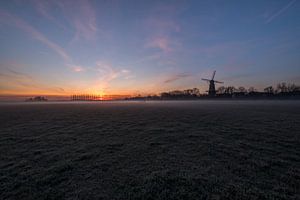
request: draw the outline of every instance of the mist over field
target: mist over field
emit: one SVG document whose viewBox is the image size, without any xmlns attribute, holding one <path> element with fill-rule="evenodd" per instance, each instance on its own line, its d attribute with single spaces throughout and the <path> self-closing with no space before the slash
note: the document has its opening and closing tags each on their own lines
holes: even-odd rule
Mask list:
<svg viewBox="0 0 300 200">
<path fill-rule="evenodd" d="M 197 101 L 117 102 L 73 103 L 0 103 L 0 199 L 165 199 L 300 199 L 300 101 L 280 101 L 270 100 L 268 101 Z"/>
</svg>

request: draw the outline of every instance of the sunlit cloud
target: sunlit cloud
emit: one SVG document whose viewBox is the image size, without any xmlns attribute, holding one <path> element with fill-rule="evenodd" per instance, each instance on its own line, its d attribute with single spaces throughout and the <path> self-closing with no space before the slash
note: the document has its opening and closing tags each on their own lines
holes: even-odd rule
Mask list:
<svg viewBox="0 0 300 200">
<path fill-rule="evenodd" d="M 74 66 L 73 70 L 76 72 L 81 72 L 85 70 L 81 67 L 79 66 Z"/>
<path fill-rule="evenodd" d="M 41 42 L 50 48 L 54 51 L 60 56 L 67 62 L 69 62 L 72 60 L 71 59 L 64 49 L 57 44 L 51 41 L 45 36 L 40 32 L 30 25 L 25 21 L 24 20 L 5 11 L 0 10 L 0 18 L 2 23 L 12 24 L 16 26 L 18 28 L 30 35 L 33 38 Z"/>
<path fill-rule="evenodd" d="M 95 69 L 98 74 L 99 77 L 97 81 L 96 80 L 96 84 L 95 88 L 102 91 L 108 88 L 111 82 L 116 79 L 121 78 L 128 79 L 133 77 L 128 69 L 116 69 L 111 63 L 102 61 L 98 61 L 96 64 L 96 65 Z"/>
<path fill-rule="evenodd" d="M 278 17 L 290 8 L 296 1 L 297 0 L 293 0 L 291 1 L 275 13 L 271 15 L 266 19 L 265 23 L 267 24 L 271 22 L 276 18 Z"/>
<path fill-rule="evenodd" d="M 129 73 L 130 71 L 126 69 L 121 70 L 122 73 Z"/>
<path fill-rule="evenodd" d="M 108 82 L 118 77 L 119 76 L 119 72 L 117 70 L 113 69 L 112 64 L 101 61 L 98 61 L 96 64 L 96 69 L 100 75 L 102 79 L 106 81 L 107 82 Z"/>
<path fill-rule="evenodd" d="M 75 65 L 67 65 L 73 70 L 71 71 L 78 72 L 84 72 L 85 70 L 85 68 L 81 66 Z"/>
<path fill-rule="evenodd" d="M 151 39 L 146 43 L 145 47 L 146 46 L 148 48 L 154 48 L 159 49 L 166 53 L 173 51 L 173 47 L 172 46 L 174 45 L 170 40 L 168 37 L 155 37 Z"/>
<path fill-rule="evenodd" d="M 180 47 L 180 43 L 177 36 L 175 35 L 181 32 L 181 27 L 179 22 L 178 24 L 178 18 L 179 14 L 182 10 L 182 4 L 177 2 L 172 4 L 158 3 L 151 11 L 147 17 L 143 21 L 144 27 L 147 32 L 146 42 L 144 46 L 147 48 L 157 49 L 165 53 L 170 53 L 176 50 Z"/>
<path fill-rule="evenodd" d="M 295 20 L 299 14 L 297 13 L 298 1 L 294 0 L 288 0 L 284 2 L 274 2 L 254 3 L 248 8 L 239 4 L 218 5 L 212 2 L 190 1 L 173 1 L 172 3 L 163 1 L 154 1 L 143 3 L 131 3 L 119 1 L 69 0 L 12 0 L 1 4 L 0 8 L 1 48 L 1 59 L 5 66 L 0 66 L 0 91 L 16 91 L 16 87 L 20 91 L 50 91 L 70 93 L 92 92 L 121 93 L 125 91 L 138 91 L 145 94 L 154 92 L 198 86 L 207 90 L 207 84 L 200 79 L 210 77 L 213 70 L 218 70 L 216 79 L 227 83 L 232 80 L 253 82 L 258 81 L 262 77 L 255 76 L 263 71 L 274 76 L 268 76 L 268 82 L 280 80 L 280 75 L 287 77 L 290 73 L 297 74 L 299 60 L 297 56 L 299 44 L 298 36 L 299 28 Z M 272 29 L 266 29 L 260 26 L 260 22 L 272 24 Z M 258 14 L 268 8 L 264 16 L 257 21 Z M 290 23 L 272 23 L 282 18 Z M 23 64 L 21 65 L 7 63 L 13 60 Z M 232 8 L 238 8 L 241 12 L 232 12 Z M 251 71 L 256 73 L 247 78 Z M 24 72 L 24 76 L 17 74 Z M 15 70 L 10 72 L 7 68 Z M 207 73 L 202 72 L 207 69 Z"/>
</svg>

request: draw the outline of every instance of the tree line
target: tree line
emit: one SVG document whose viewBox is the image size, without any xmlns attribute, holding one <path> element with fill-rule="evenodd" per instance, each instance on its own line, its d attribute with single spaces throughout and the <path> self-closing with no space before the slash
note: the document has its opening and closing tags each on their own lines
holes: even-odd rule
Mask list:
<svg viewBox="0 0 300 200">
<path fill-rule="evenodd" d="M 276 87 L 270 86 L 266 87 L 263 91 L 259 91 L 253 87 L 249 87 L 247 90 L 245 87 L 223 86 L 216 88 L 216 98 L 220 98 L 225 97 L 225 98 L 240 97 L 245 97 L 245 98 L 249 97 L 253 98 L 266 97 L 293 97 L 295 96 L 300 97 L 300 86 L 294 84 L 288 83 L 283 82 L 276 85 Z M 128 98 L 125 100 L 150 100 L 185 99 L 191 99 L 208 98 L 207 93 L 201 94 L 199 88 L 191 88 L 193 89 L 179 90 L 175 90 L 167 92 L 163 92 L 158 95 L 154 95 L 142 96 L 140 95 Z"/>
<path fill-rule="evenodd" d="M 247 90 L 244 86 L 243 88 L 242 86 L 237 88 L 233 86 L 227 86 L 229 87 L 222 86 L 217 89 L 217 94 L 226 94 L 243 93 L 247 94 L 252 93 L 262 93 L 273 94 L 288 93 L 292 93 L 296 92 L 296 93 L 300 91 L 300 86 L 295 85 L 290 83 L 288 84 L 284 82 L 283 83 L 279 83 L 275 88 L 272 86 L 266 87 L 263 92 L 259 92 L 258 90 L 253 87 L 249 87 Z"/>
</svg>

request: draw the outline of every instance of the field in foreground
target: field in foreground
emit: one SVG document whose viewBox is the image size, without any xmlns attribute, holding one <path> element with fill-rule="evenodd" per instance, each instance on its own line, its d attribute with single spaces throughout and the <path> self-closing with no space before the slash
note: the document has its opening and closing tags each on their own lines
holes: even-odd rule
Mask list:
<svg viewBox="0 0 300 200">
<path fill-rule="evenodd" d="M 165 199 L 300 199 L 300 101 L 192 101 L 190 102 L 118 102 L 96 103 L 47 103 L 5 104 L 0 106 L 0 199 Z"/>
</svg>

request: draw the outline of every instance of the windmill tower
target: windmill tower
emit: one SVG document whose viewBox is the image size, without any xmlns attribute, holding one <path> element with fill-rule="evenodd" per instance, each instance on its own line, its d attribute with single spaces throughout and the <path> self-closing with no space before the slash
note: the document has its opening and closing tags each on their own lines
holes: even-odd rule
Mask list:
<svg viewBox="0 0 300 200">
<path fill-rule="evenodd" d="M 211 80 L 207 79 L 203 79 L 202 77 L 202 80 L 207 81 L 209 84 L 209 88 L 208 92 L 209 96 L 214 96 L 216 95 L 215 84 L 216 83 L 222 83 L 220 84 L 224 83 L 219 81 L 214 80 L 214 79 L 216 72 L 217 71 L 214 71 L 212 76 Z"/>
</svg>

